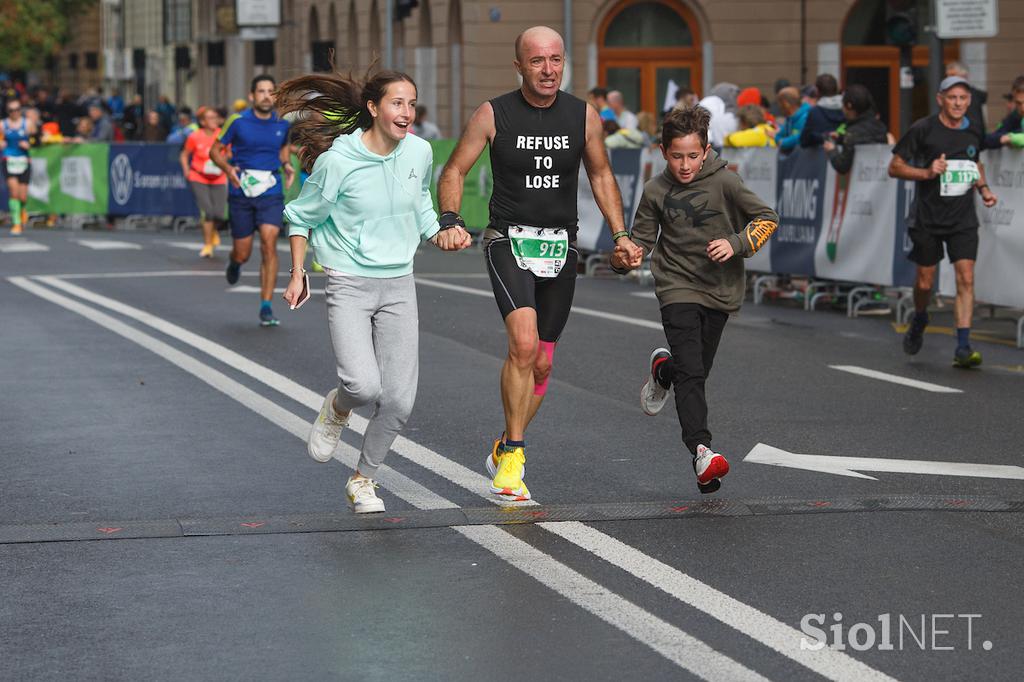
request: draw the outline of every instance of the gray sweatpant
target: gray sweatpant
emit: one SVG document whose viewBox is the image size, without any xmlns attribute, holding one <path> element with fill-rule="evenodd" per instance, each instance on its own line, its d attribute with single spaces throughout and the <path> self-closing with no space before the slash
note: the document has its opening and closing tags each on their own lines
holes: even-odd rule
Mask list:
<svg viewBox="0 0 1024 682">
<path fill-rule="evenodd" d="M 413 275 L 394 278 L 370 278 L 329 271 L 326 292 L 329 328 L 336 360 L 339 384 L 335 407 L 342 412 L 367 405 L 374 405 L 374 411 L 365 430 L 358 470 L 367 477 L 374 477 L 399 432 L 405 424 L 413 408 L 418 380 L 418 313 Z"/>
</svg>

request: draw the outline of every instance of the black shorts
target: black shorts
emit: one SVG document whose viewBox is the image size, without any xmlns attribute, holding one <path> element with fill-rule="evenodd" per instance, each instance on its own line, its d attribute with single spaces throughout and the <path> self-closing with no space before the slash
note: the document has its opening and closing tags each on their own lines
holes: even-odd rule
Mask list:
<svg viewBox="0 0 1024 682">
<path fill-rule="evenodd" d="M 0 161 L 0 165 L 2 168 L 3 175 L 5 180 L 12 179 L 16 180 L 19 184 L 26 185 L 30 184 L 31 172 L 31 165 L 22 173 L 15 175 L 10 174 L 7 170 L 5 162 Z"/>
<path fill-rule="evenodd" d="M 540 278 L 530 271 L 520 268 L 511 249 L 511 243 L 507 237 L 500 237 L 488 243 L 485 250 L 485 257 L 494 295 L 503 319 L 518 308 L 532 308 L 536 311 L 539 337 L 542 342 L 557 342 L 566 324 L 573 301 L 579 256 L 578 251 L 571 245 L 565 263 L 559 274 L 552 278 Z"/>
<path fill-rule="evenodd" d="M 959 260 L 976 260 L 979 241 L 978 228 L 970 228 L 953 231 L 936 230 L 925 227 L 911 227 L 908 233 L 913 245 L 912 249 L 908 256 L 909 260 L 920 266 L 928 267 L 936 265 L 942 260 L 944 253 L 943 246 L 951 262 L 955 262 Z"/>
</svg>

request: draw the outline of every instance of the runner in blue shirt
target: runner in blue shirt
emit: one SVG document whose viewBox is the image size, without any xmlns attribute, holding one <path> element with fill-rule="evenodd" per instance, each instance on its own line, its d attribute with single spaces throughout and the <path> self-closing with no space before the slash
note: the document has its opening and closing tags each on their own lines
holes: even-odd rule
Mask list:
<svg viewBox="0 0 1024 682">
<path fill-rule="evenodd" d="M 21 104 L 17 99 L 11 99 L 7 104 L 7 116 L 2 122 L 0 129 L 0 146 L 3 150 L 3 174 L 6 180 L 9 197 L 8 203 L 12 222 L 11 235 L 21 235 L 26 217 L 25 207 L 27 202 L 31 170 L 29 154 L 29 137 L 35 133 L 35 128 L 22 113 Z"/>
<path fill-rule="evenodd" d="M 277 278 L 278 262 L 276 243 L 283 221 L 282 217 L 284 206 L 280 168 L 285 169 L 284 187 L 290 187 L 294 179 L 294 171 L 289 162 L 289 124 L 274 113 L 276 81 L 266 74 L 253 78 L 249 97 L 252 107 L 228 119 L 211 151 L 211 160 L 225 172 L 230 182 L 228 202 L 232 236 L 234 242 L 226 272 L 227 282 L 232 285 L 238 282 L 241 267 L 251 256 L 254 232 L 259 232 L 261 243 L 260 293 L 261 297 L 260 326 L 277 326 L 279 322 L 272 312 L 271 301 Z M 231 150 L 230 162 L 225 151 L 229 145 Z"/>
</svg>

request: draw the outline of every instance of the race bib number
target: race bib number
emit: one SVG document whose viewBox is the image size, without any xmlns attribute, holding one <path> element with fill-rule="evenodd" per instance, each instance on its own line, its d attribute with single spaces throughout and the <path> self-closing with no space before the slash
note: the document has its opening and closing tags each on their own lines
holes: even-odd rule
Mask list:
<svg viewBox="0 0 1024 682">
<path fill-rule="evenodd" d="M 203 174 L 212 177 L 219 176 L 223 174 L 223 170 L 218 166 L 211 160 L 207 160 L 203 166 Z"/>
<path fill-rule="evenodd" d="M 968 160 L 949 160 L 947 164 L 947 169 L 940 177 L 940 196 L 962 196 L 968 193 L 980 177 L 979 171 L 976 162 Z"/>
<path fill-rule="evenodd" d="M 21 175 L 29 168 L 29 157 L 25 156 L 15 156 L 13 157 L 7 157 L 6 164 L 7 172 L 11 175 Z"/>
<path fill-rule="evenodd" d="M 273 171 L 255 170 L 245 170 L 239 178 L 242 191 L 245 196 L 251 198 L 260 196 L 277 184 Z"/>
<path fill-rule="evenodd" d="M 520 268 L 531 272 L 539 277 L 552 278 L 558 275 L 565 263 L 569 248 L 568 235 L 566 229 L 553 229 L 524 226 L 509 226 L 508 231 L 512 251 Z"/>
</svg>

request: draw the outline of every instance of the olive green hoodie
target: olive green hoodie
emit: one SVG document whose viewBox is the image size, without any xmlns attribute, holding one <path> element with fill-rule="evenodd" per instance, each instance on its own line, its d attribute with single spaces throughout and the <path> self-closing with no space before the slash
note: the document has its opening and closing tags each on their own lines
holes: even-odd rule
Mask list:
<svg viewBox="0 0 1024 682">
<path fill-rule="evenodd" d="M 749 189 L 715 152 L 711 151 L 692 183 L 682 184 L 672 176 L 669 169 L 646 183 L 631 231 L 631 239 L 651 254 L 651 268 L 659 301 L 662 307 L 674 303 L 696 303 L 731 314 L 739 309 L 745 294 L 745 276 L 742 258 L 750 257 L 765 243 L 777 227 L 778 215 Z M 736 254 L 724 263 L 714 263 L 705 252 L 709 241 L 727 238 Z"/>
</svg>

